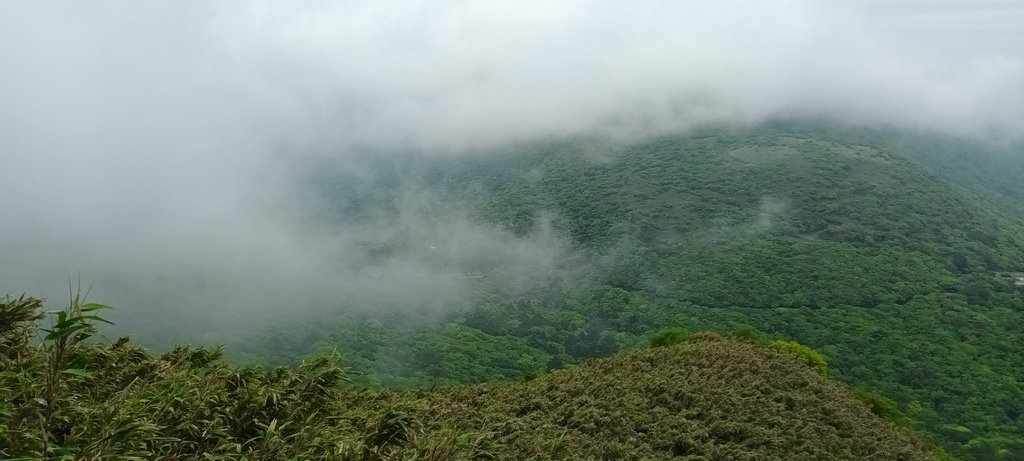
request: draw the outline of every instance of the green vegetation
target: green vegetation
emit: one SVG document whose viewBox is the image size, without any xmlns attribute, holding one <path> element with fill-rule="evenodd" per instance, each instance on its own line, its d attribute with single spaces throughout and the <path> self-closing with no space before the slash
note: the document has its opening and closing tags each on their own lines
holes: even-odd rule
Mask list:
<svg viewBox="0 0 1024 461">
<path fill-rule="evenodd" d="M 394 183 L 413 183 L 455 206 L 476 210 L 476 218 L 527 237 L 549 227 L 566 242 L 571 254 L 541 282 L 511 290 L 503 281 L 516 276 L 498 265 L 467 265 L 455 269 L 481 272 L 483 278 L 468 280 L 470 294 L 438 315 L 404 315 L 401 307 L 377 305 L 375 310 L 351 311 L 280 325 L 236 348 L 240 357 L 271 363 L 291 363 L 319 347 L 339 346 L 357 383 L 398 387 L 514 380 L 647 344 L 648 336 L 670 325 L 680 325 L 689 330 L 744 331 L 765 341 L 793 339 L 816 349 L 829 364 L 828 374 L 854 387 L 874 389 L 891 400 L 910 425 L 965 459 L 1024 459 L 1024 291 L 1015 286 L 1015 274 L 1024 273 L 1024 216 L 1015 198 L 1023 196 L 1021 182 L 1005 171 L 1020 171 L 1024 157 L 1005 150 L 933 137 L 779 124 L 746 131 L 718 130 L 627 145 L 589 140 L 554 142 L 491 155 L 425 160 L 400 159 L 375 165 L 375 181 L 360 187 L 328 187 L 352 181 L 320 177 L 328 198 L 346 207 L 338 215 L 367 216 L 394 202 Z"/>
<path fill-rule="evenodd" d="M 827 364 L 823 356 L 818 352 L 811 348 L 793 341 L 777 340 L 769 344 L 771 348 L 777 351 L 793 355 L 799 358 L 812 368 L 822 375 L 827 375 Z"/>
<path fill-rule="evenodd" d="M 674 327 L 670 327 L 659 331 L 653 335 L 651 337 L 649 341 L 652 347 L 659 347 L 668 346 L 685 342 L 691 337 L 691 333 L 682 328 Z"/>
<path fill-rule="evenodd" d="M 879 415 L 917 431 L 960 458 L 975 460 L 1024 459 L 1024 289 L 1015 285 L 1024 272 L 1024 148 L 989 145 L 931 135 L 778 123 L 754 129 L 720 129 L 629 143 L 590 139 L 559 140 L 512 147 L 503 152 L 446 157 L 370 153 L 357 173 L 329 164 L 312 165 L 309 185 L 330 208 L 316 216 L 318 226 L 355 223 L 373 229 L 383 216 L 400 215 L 403 195 L 413 191 L 441 221 L 456 209 L 482 227 L 504 230 L 529 242 L 542 235 L 562 244 L 557 265 L 541 269 L 508 267 L 500 256 L 473 253 L 395 294 L 356 294 L 305 309 L 313 298 L 282 299 L 281 312 L 264 330 L 240 329 L 189 338 L 202 316 L 190 316 L 186 328 L 169 328 L 146 317 L 120 331 L 137 332 L 136 326 L 155 325 L 136 340 L 161 350 L 181 341 L 224 344 L 232 363 L 292 366 L 321 351 L 339 350 L 351 385 L 391 389 L 519 381 L 627 350 L 684 342 L 695 331 L 735 332 L 744 342 L 796 341 L 820 353 L 829 376 L 851 387 Z M 411 241 L 399 230 L 394 241 L 369 240 L 357 263 L 370 266 L 425 242 Z M 194 292 L 158 295 L 184 312 Z M 245 313 L 245 306 L 226 306 L 226 310 Z M 293 309 L 321 315 L 288 315 Z"/>
<path fill-rule="evenodd" d="M 19 459 L 172 459 L 259 460 L 300 459 L 368 460 L 545 459 L 830 459 L 929 460 L 937 456 L 919 437 L 873 415 L 871 407 L 852 396 L 847 388 L 820 375 L 800 358 L 759 345 L 699 332 L 680 344 L 619 354 L 523 382 L 447 387 L 431 391 L 370 389 L 350 386 L 336 354 L 321 355 L 293 368 L 234 367 L 223 363 L 218 349 L 179 347 L 157 358 L 123 338 L 110 345 L 89 341 L 103 306 L 73 299 L 67 309 L 50 314 L 52 323 L 39 344 L 29 340 L 41 315 L 41 301 L 32 298 L 0 299 L 0 367 L 0 457 Z"/>
<path fill-rule="evenodd" d="M 325 459 L 377 460 L 394 459 L 485 459 L 481 446 L 485 440 L 470 433 L 426 434 L 414 431 L 412 421 L 399 411 L 375 411 L 377 424 L 358 433 L 340 416 L 344 374 L 336 355 L 323 355 L 304 362 L 293 370 L 283 368 L 233 367 L 222 362 L 220 349 L 179 347 L 159 357 L 152 357 L 146 350 L 123 339 L 109 345 L 86 342 L 94 332 L 92 321 L 104 321 L 94 313 L 106 306 L 80 303 L 76 297 L 65 310 L 52 314 L 53 323 L 40 344 L 32 345 L 30 341 L 42 302 L 30 298 L 0 299 L 0 351 L 0 459 L 205 459 L 236 460 Z"/>
</svg>

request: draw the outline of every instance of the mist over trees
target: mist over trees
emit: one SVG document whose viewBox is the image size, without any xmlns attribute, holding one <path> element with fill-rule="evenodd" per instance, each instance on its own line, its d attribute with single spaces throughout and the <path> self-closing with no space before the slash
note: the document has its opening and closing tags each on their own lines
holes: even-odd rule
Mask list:
<svg viewBox="0 0 1024 461">
<path fill-rule="evenodd" d="M 203 298 L 266 312 L 278 305 L 247 294 L 269 285 L 332 300 L 330 285 L 351 275 L 346 255 L 359 252 L 359 238 L 337 237 L 364 230 L 319 227 L 319 210 L 307 208 L 306 165 L 331 158 L 333 168 L 359 177 L 364 168 L 358 157 L 403 152 L 416 156 L 485 155 L 539 139 L 594 135 L 622 143 L 714 123 L 745 126 L 776 116 L 821 117 L 858 125 L 887 125 L 1011 141 L 1021 136 L 1024 64 L 1018 47 L 1020 9 L 1012 2 L 921 4 L 913 2 L 862 2 L 839 6 L 800 1 L 617 4 L 613 2 L 520 3 L 515 6 L 422 2 L 333 5 L 311 2 L 286 7 L 269 2 L 128 4 L 107 0 L 86 6 L 67 2 L 7 2 L 0 12 L 0 62 L 9 70 L 0 79 L 1 212 L 22 218 L 1 230 L 7 264 L 0 289 L 56 296 L 74 273 L 96 283 L 97 294 L 135 304 L 122 288 L 106 291 L 111 284 L 144 286 L 155 293 L 163 285 L 221 278 Z"/>
<path fill-rule="evenodd" d="M 555 370 L 648 345 L 651 335 L 670 327 L 669 343 L 704 329 L 804 355 L 882 415 L 970 460 L 1024 457 L 1022 314 L 1024 305 L 1024 47 L 1024 8 L 1013 0 L 932 2 L 868 0 L 836 4 L 799 0 L 623 3 L 608 1 L 477 3 L 412 1 L 357 4 L 251 2 L 103 2 L 13 1 L 0 3 L 0 228 L 0 294 L 40 296 L 51 306 L 66 301 L 69 283 L 86 286 L 90 299 L 114 306 L 92 339 L 114 343 L 121 334 L 170 357 L 136 356 L 139 366 L 172 366 L 186 381 L 198 373 L 234 373 L 250 364 L 294 366 L 312 355 L 337 348 L 350 386 L 408 387 L 529 380 Z M 396 457 L 456 440 L 439 437 L 376 454 Z M 180 352 L 178 344 L 224 345 L 229 366 L 205 352 Z M 247 370 L 269 387 L 308 379 L 306 372 L 278 376 Z M 90 358 L 136 351 L 82 347 Z M 402 415 L 373 413 L 383 422 L 404 423 Z M 309 409 L 297 402 L 286 409 L 292 417 Z M 711 447 L 679 438 L 667 445 Z M 45 351 L 27 362 L 43 367 Z"/>
</svg>

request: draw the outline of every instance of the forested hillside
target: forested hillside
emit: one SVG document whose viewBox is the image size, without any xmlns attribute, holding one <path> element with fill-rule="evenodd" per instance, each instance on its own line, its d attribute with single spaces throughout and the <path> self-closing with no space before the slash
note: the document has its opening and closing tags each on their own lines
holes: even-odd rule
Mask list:
<svg viewBox="0 0 1024 461">
<path fill-rule="evenodd" d="M 361 219 L 396 211 L 402 185 L 412 184 L 441 208 L 470 208 L 475 219 L 528 238 L 553 234 L 568 247 L 557 266 L 531 275 L 531 282 L 510 287 L 506 280 L 524 275 L 485 257 L 464 260 L 449 269 L 469 286 L 471 294 L 447 307 L 411 317 L 389 306 L 339 312 L 326 317 L 273 327 L 238 349 L 242 359 L 286 363 L 321 347 L 340 346 L 359 383 L 387 386 L 479 382 L 526 377 L 643 344 L 648 334 L 669 325 L 734 332 L 761 338 L 793 338 L 822 351 L 833 365 L 831 374 L 849 385 L 875 389 L 892 399 L 911 425 L 968 459 L 1024 458 L 1024 345 L 1024 291 L 1016 282 L 1024 273 L 1024 219 L 1013 199 L 1022 193 L 1003 167 L 963 167 L 967 155 L 978 165 L 1018 165 L 1011 149 L 880 131 L 855 131 L 780 124 L 752 130 L 714 130 L 635 143 L 580 139 L 526 145 L 491 154 L 428 159 L 374 157 L 360 178 L 334 174 L 319 166 L 311 180 L 340 219 Z M 424 242 L 397 241 L 375 247 L 381 255 Z M 987 186 L 977 184 L 999 173 Z"/>
<path fill-rule="evenodd" d="M 158 357 L 123 338 L 111 344 L 89 341 L 107 306 L 72 301 L 66 309 L 52 313 L 40 344 L 30 340 L 41 314 L 42 301 L 32 298 L 0 299 L 0 455 L 5 459 L 194 459 L 243 460 L 318 459 L 330 460 L 589 459 L 928 460 L 943 456 L 903 427 L 891 405 L 874 395 L 851 395 L 850 390 L 824 376 L 827 365 L 815 351 L 792 342 L 758 343 L 724 338 L 709 332 L 687 335 L 670 329 L 651 339 L 656 348 L 619 354 L 524 382 L 448 387 L 432 390 L 373 390 L 346 385 L 348 375 L 335 354 L 310 358 L 294 369 L 229 366 L 216 349 L 178 347 Z"/>
</svg>

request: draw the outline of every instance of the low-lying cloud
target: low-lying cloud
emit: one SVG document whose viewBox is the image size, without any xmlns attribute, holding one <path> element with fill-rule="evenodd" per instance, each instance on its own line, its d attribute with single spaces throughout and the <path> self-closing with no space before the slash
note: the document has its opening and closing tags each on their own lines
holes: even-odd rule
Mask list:
<svg viewBox="0 0 1024 461">
<path fill-rule="evenodd" d="M 336 299 L 349 287 L 387 287 L 486 253 L 520 265 L 549 264 L 565 249 L 554 239 L 524 240 L 461 216 L 438 221 L 413 202 L 398 220 L 378 224 L 405 230 L 402 236 L 354 222 L 315 227 L 303 197 L 303 162 L 327 156 L 344 160 L 354 150 L 404 151 L 431 155 L 472 152 L 543 138 L 596 134 L 631 139 L 713 123 L 753 124 L 772 117 L 819 117 L 861 125 L 881 124 L 1002 140 L 1020 140 L 1024 133 L 1024 11 L 1016 2 L 823 2 L 782 0 L 758 2 L 426 2 L 62 2 L 10 1 L 0 6 L 0 292 L 58 294 L 69 276 L 97 282 L 97 296 L 137 301 L 121 288 L 144 279 L 144 286 L 202 286 L 219 305 L 278 306 L 291 290 L 322 299 Z M 385 236 L 424 243 L 388 259 L 361 267 L 362 246 Z M 384 285 L 370 283 L 388 271 L 407 274 Z"/>
</svg>

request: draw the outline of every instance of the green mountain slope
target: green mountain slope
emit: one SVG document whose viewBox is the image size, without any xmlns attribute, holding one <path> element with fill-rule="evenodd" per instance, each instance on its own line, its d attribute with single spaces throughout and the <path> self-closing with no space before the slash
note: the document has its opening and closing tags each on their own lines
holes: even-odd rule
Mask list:
<svg viewBox="0 0 1024 461">
<path fill-rule="evenodd" d="M 931 449 L 917 436 L 875 416 L 868 405 L 854 398 L 846 388 L 824 377 L 801 356 L 707 333 L 695 335 L 683 344 L 624 353 L 523 382 L 398 391 L 360 389 L 341 384 L 345 373 L 332 355 L 315 358 L 293 370 L 230 366 L 221 361 L 219 350 L 177 348 L 157 358 L 125 339 L 106 345 L 87 341 L 104 306 L 74 302 L 54 317 L 41 344 L 29 343 L 42 304 L 38 300 L 2 298 L 0 308 L 0 457 L 26 459 L 171 459 L 266 460 L 291 459 L 383 460 L 528 459 L 868 459 L 917 460 L 936 459 Z"/>
<path fill-rule="evenodd" d="M 538 209 L 559 215 L 558 223 L 578 244 L 595 249 L 609 249 L 615 256 L 607 265 L 609 283 L 628 290 L 640 290 L 707 306 L 740 307 L 873 305 L 886 301 L 904 301 L 915 295 L 932 292 L 949 282 L 950 266 L 962 270 L 974 266 L 992 270 L 1019 269 L 1024 246 L 1019 230 L 997 232 L 997 220 L 956 194 L 921 169 L 889 153 L 867 147 L 777 136 L 732 139 L 670 140 L 630 148 L 609 165 L 573 166 L 571 157 L 547 156 L 541 165 L 542 179 L 522 182 L 498 191 L 496 198 L 485 206 L 485 216 L 513 229 L 528 230 Z"/>
<path fill-rule="evenodd" d="M 1024 220 L 1024 189 L 1021 185 L 1021 178 L 1024 173 L 1024 144 L 1015 144 L 994 146 L 985 143 L 942 136 L 903 135 L 881 140 L 911 158 L 932 170 L 938 175 L 959 186 L 977 200 L 990 204 L 1014 216 L 1019 220 Z"/>
<path fill-rule="evenodd" d="M 832 133 L 769 131 L 697 138 L 672 138 L 625 148 L 604 163 L 589 161 L 572 149 L 547 155 L 518 182 L 496 190 L 496 198 L 484 206 L 484 215 L 515 229 L 530 229 L 530 210 L 551 210 L 562 219 L 558 224 L 580 244 L 613 256 L 602 259 L 601 283 L 632 293 L 618 308 L 582 309 L 590 319 L 604 317 L 609 333 L 617 336 L 671 323 L 725 329 L 750 325 L 771 335 L 794 337 L 826 351 L 837 363 L 837 376 L 853 384 L 883 389 L 921 422 L 923 428 L 967 456 L 983 459 L 1023 455 L 1021 406 L 1024 303 L 1014 280 L 1022 270 L 1022 228 L 1011 209 L 977 198 L 985 191 L 965 188 L 979 173 L 953 184 L 874 137 Z M 915 145 L 919 157 L 928 146 Z"/>
<path fill-rule="evenodd" d="M 417 280 L 417 285 L 346 296 L 310 310 L 325 315 L 280 315 L 270 328 L 253 332 L 243 327 L 201 340 L 226 343 L 233 358 L 241 362 L 292 363 L 322 348 L 339 347 L 357 384 L 396 387 L 516 380 L 644 345 L 649 334 L 667 326 L 735 332 L 764 339 L 793 338 L 825 353 L 832 376 L 851 386 L 877 390 L 894 401 L 911 426 L 965 459 L 1024 459 L 1024 291 L 1014 284 L 1024 273 L 1024 185 L 1015 175 L 1024 159 L 1019 150 L 931 135 L 779 123 L 746 130 L 719 129 L 630 143 L 596 139 L 553 140 L 477 155 L 438 157 L 372 152 L 354 169 L 352 159 L 309 165 L 310 196 L 318 196 L 311 224 L 319 229 L 352 226 L 373 235 L 350 259 L 369 268 L 387 264 L 392 256 L 413 253 L 441 272 Z M 558 255 L 554 266 L 533 267 L 507 255 L 493 255 L 442 234 L 448 219 L 524 242 L 520 248 Z M 448 237 L 446 251 L 464 255 L 434 267 L 422 248 Z M 141 340 L 173 345 L 178 333 L 161 327 Z M 306 299 L 282 299 L 283 312 Z M 155 325 L 151 318 L 141 318 L 136 325 Z M 408 223 L 427 224 L 425 233 Z"/>
<path fill-rule="evenodd" d="M 849 384 L 879 390 L 894 399 L 913 425 L 960 455 L 976 460 L 1024 456 L 1024 345 L 1024 292 L 1015 286 L 1015 277 L 1024 276 L 1024 225 L 1006 198 L 1021 193 L 1011 180 L 998 180 L 1000 195 L 990 186 L 971 186 L 999 167 L 958 168 L 959 155 L 973 155 L 983 165 L 992 155 L 977 145 L 957 155 L 958 144 L 919 136 L 782 125 L 743 131 L 713 131 L 625 145 L 593 140 L 576 140 L 528 146 L 490 155 L 426 160 L 393 159 L 379 163 L 375 181 L 358 188 L 344 187 L 346 180 L 321 178 L 345 217 L 378 212 L 394 202 L 395 184 L 411 184 L 433 194 L 440 206 L 473 208 L 479 221 L 529 236 L 549 226 L 573 248 L 563 265 L 547 275 L 549 282 L 526 291 L 509 291 L 500 281 L 514 275 L 499 266 L 468 264 L 458 270 L 479 271 L 484 277 L 472 282 L 476 293 L 447 317 L 413 321 L 344 312 L 327 320 L 281 326 L 249 346 L 249 356 L 287 361 L 317 345 L 340 345 L 362 382 L 391 385 L 485 381 L 526 376 L 642 344 L 646 335 L 669 324 L 722 331 L 743 330 L 768 338 L 792 337 L 823 351 L 834 365 L 833 375 Z"/>
</svg>

